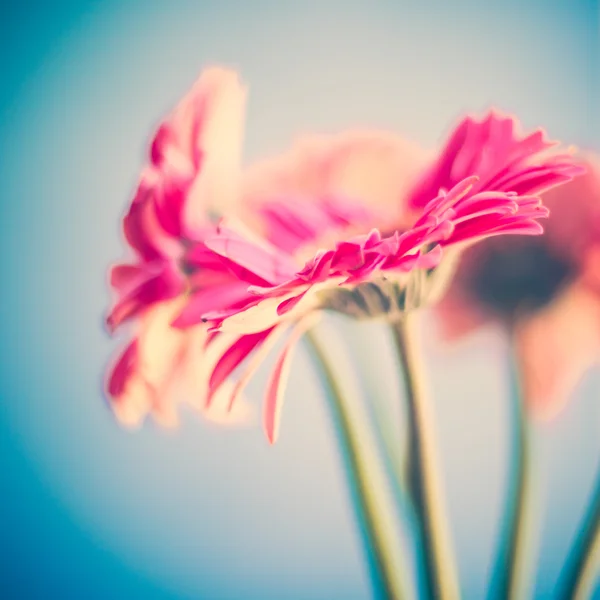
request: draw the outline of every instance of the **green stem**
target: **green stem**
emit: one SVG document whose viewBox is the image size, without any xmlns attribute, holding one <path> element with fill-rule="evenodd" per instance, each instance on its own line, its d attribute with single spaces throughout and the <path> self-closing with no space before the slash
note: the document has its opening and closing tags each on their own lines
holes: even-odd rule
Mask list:
<svg viewBox="0 0 600 600">
<path fill-rule="evenodd" d="M 569 554 L 564 571 L 561 575 L 558 588 L 559 592 L 557 596 L 560 600 L 586 600 L 592 597 L 593 587 L 597 580 L 600 567 L 600 473 L 598 473 L 596 482 L 592 497 L 580 527 L 578 536 Z"/>
<path fill-rule="evenodd" d="M 306 336 L 321 375 L 327 387 L 329 403 L 336 426 L 342 456 L 346 463 L 346 472 L 353 496 L 354 505 L 361 529 L 363 544 L 369 564 L 374 597 L 389 600 L 402 600 L 411 597 L 406 590 L 406 578 L 404 574 L 405 562 L 402 557 L 394 535 L 393 518 L 382 492 L 381 486 L 375 478 L 377 471 L 373 445 L 366 443 L 364 427 L 368 421 L 358 410 L 358 404 L 350 401 L 352 394 L 348 394 L 341 381 L 336 375 L 329 354 L 315 333 L 311 330 Z M 333 340 L 327 339 L 327 349 Z"/>
<path fill-rule="evenodd" d="M 520 389 L 518 371 L 516 364 L 513 345 L 511 344 L 510 366 L 512 442 L 509 446 L 512 452 L 509 487 L 503 524 L 501 528 L 502 536 L 497 552 L 490 590 L 489 600 L 520 599 L 528 596 L 529 592 L 532 554 L 531 544 L 532 540 L 531 533 L 535 508 L 531 478 L 532 472 L 532 452 L 531 427 L 524 409 Z"/>
<path fill-rule="evenodd" d="M 460 597 L 459 586 L 443 504 L 438 472 L 432 409 L 423 388 L 423 380 L 420 370 L 420 363 L 414 345 L 410 327 L 410 318 L 406 315 L 402 320 L 393 324 L 392 331 L 402 369 L 405 392 L 408 423 L 409 448 L 408 461 L 408 476 L 409 490 L 411 494 L 423 553 L 425 597 L 446 600 L 455 600 Z"/>
</svg>

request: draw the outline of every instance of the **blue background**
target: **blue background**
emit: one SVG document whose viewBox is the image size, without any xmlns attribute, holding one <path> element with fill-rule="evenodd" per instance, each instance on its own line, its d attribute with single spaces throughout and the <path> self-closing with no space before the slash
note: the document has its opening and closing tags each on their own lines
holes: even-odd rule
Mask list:
<svg viewBox="0 0 600 600">
<path fill-rule="evenodd" d="M 0 238 L 2 289 L 0 304 L 0 483 L 0 593 L 1 597 L 347 599 L 368 597 L 368 583 L 327 414 L 306 354 L 296 354 L 279 443 L 270 449 L 259 427 L 224 431 L 186 413 L 180 430 L 169 434 L 150 424 L 137 434 L 119 429 L 102 399 L 101 383 L 106 361 L 116 344 L 102 330 L 101 319 L 108 301 L 105 267 L 123 253 L 118 221 L 132 192 L 152 127 L 192 83 L 202 67 L 215 62 L 237 67 L 250 88 L 246 160 L 283 150 L 297 132 L 365 125 L 393 128 L 427 145 L 438 141 L 460 113 L 493 105 L 516 112 L 528 128 L 544 124 L 554 138 L 599 149 L 599 2 L 576 0 L 468 2 L 333 1 L 325 2 L 186 2 L 84 1 L 3 3 L 0 7 Z M 424 331 L 438 418 L 445 487 L 465 598 L 482 598 L 501 504 L 507 448 L 504 344 L 494 328 L 485 329 L 450 352 L 440 348 L 427 325 Z M 539 511 L 540 543 L 536 597 L 548 598 L 597 469 L 600 446 L 599 372 L 594 371 L 581 384 L 563 418 L 536 431 L 544 499 Z M 391 367 L 384 333 L 374 328 L 368 352 L 363 351 L 366 375 L 380 389 L 388 388 Z M 249 391 L 257 404 L 266 372 L 264 368 Z M 364 340 L 364 328 L 352 326 L 349 338 Z"/>
</svg>

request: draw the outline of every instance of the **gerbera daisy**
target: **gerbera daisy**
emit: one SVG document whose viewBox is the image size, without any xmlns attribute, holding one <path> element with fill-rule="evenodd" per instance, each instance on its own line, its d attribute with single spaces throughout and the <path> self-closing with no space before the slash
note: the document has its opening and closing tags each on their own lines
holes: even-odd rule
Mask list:
<svg viewBox="0 0 600 600">
<path fill-rule="evenodd" d="M 321 309 L 333 309 L 349 314 L 374 317 L 397 318 L 406 310 L 419 304 L 421 299 L 412 293 L 416 281 L 435 272 L 441 260 L 443 249 L 461 246 L 489 236 L 513 233 L 535 235 L 543 231 L 537 219 L 548 216 L 538 197 L 491 191 L 472 193 L 479 179 L 470 176 L 426 205 L 414 226 L 406 231 L 385 236 L 376 230 L 338 242 L 329 249 L 318 251 L 302 265 L 295 262 L 294 257 L 280 248 L 250 239 L 222 225 L 215 236 L 209 236 L 188 254 L 188 258 L 211 283 L 192 295 L 189 303 L 175 323 L 179 326 L 188 326 L 199 321 L 209 323 L 212 330 L 239 334 L 245 343 L 236 342 L 216 365 L 212 390 L 216 389 L 251 350 L 261 347 L 292 325 L 300 332 L 306 325 L 306 317 Z M 264 422 L 268 438 L 273 443 L 277 434 L 279 409 L 284 388 L 282 373 L 298 334 L 294 334 L 278 360 L 268 387 L 265 401 Z M 230 302 L 227 296 L 234 284 L 236 292 Z M 272 231 L 283 225 L 278 221 L 270 226 Z"/>
</svg>

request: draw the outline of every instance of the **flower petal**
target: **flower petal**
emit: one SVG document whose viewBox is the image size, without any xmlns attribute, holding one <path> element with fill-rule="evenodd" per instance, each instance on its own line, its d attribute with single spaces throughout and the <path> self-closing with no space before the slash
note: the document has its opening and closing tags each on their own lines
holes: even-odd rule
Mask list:
<svg viewBox="0 0 600 600">
<path fill-rule="evenodd" d="M 569 288 L 552 304 L 532 318 L 524 322 L 518 331 L 517 342 L 522 371 L 523 390 L 528 410 L 537 418 L 548 419 L 552 418 L 562 410 L 574 388 L 589 368 L 600 360 L 600 300 L 596 294 L 588 290 L 582 285 L 576 283 Z"/>
<path fill-rule="evenodd" d="M 205 244 L 210 250 L 223 257 L 228 259 L 237 265 L 244 268 L 263 279 L 264 283 L 276 285 L 293 276 L 296 271 L 297 267 L 290 257 L 280 252 L 273 251 L 271 252 L 244 238 L 232 230 L 221 230 L 220 235 L 206 239 Z"/>
<path fill-rule="evenodd" d="M 215 392 L 252 351 L 270 335 L 272 328 L 267 330 L 238 337 L 234 342 L 223 354 L 215 366 L 209 381 L 209 388 L 206 403 L 207 407 L 210 406 L 211 400 Z"/>
<path fill-rule="evenodd" d="M 108 328 L 112 332 L 124 322 L 136 316 L 157 303 L 171 299 L 179 295 L 182 288 L 182 279 L 166 264 L 159 265 L 150 265 L 146 271 L 146 278 L 143 280 L 141 272 L 139 284 L 119 299 L 109 314 L 106 321 Z"/>
<path fill-rule="evenodd" d="M 305 332 L 315 324 L 314 314 L 297 323 L 278 358 L 269 378 L 266 390 L 264 409 L 264 427 L 269 443 L 274 444 L 278 436 L 281 410 L 283 403 L 283 398 L 291 364 L 294 348 Z"/>
</svg>

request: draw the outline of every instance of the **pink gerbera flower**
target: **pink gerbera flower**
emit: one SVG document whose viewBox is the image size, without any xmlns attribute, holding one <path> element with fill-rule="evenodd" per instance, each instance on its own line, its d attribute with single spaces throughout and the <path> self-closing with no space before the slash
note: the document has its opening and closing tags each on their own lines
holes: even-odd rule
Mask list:
<svg viewBox="0 0 600 600">
<path fill-rule="evenodd" d="M 423 206 L 442 189 L 449 189 L 466 177 L 477 175 L 472 192 L 491 190 L 527 194 L 549 194 L 551 208 L 556 214 L 550 225 L 551 234 L 540 242 L 529 238 L 507 241 L 498 239 L 481 246 L 481 255 L 485 248 L 504 247 L 511 254 L 521 258 L 520 263 L 511 262 L 511 272 L 515 278 L 525 265 L 528 247 L 539 247 L 560 238 L 562 255 L 571 249 L 571 254 L 579 257 L 575 262 L 598 263 L 593 258 L 595 245 L 585 245 L 591 250 L 580 253 L 579 249 L 596 220 L 589 217 L 590 198 L 596 201 L 597 187 L 595 174 L 552 191 L 584 171 L 574 163 L 572 153 L 555 153 L 556 142 L 548 141 L 541 129 L 522 135 L 517 119 L 492 111 L 481 119 L 467 117 L 458 124 L 436 157 L 431 156 L 406 140 L 384 132 L 356 131 L 337 135 L 304 137 L 283 157 L 263 161 L 248 171 L 243 180 L 242 193 L 246 200 L 259 206 L 267 195 L 281 195 L 286 191 L 315 197 L 343 192 L 377 209 L 378 227 L 384 232 L 403 231 L 420 216 Z M 457 283 L 441 308 L 446 316 L 446 327 L 461 328 L 461 322 L 471 325 L 478 320 L 488 319 L 494 310 L 483 296 L 493 294 L 499 303 L 514 288 L 500 284 L 495 287 L 484 282 L 493 279 L 498 267 L 484 261 L 471 261 L 467 255 Z M 595 354 L 595 342 L 588 340 L 562 360 L 563 368 L 546 377 L 526 375 L 530 397 L 553 396 L 550 390 L 541 391 L 541 381 L 573 381 Z M 468 286 L 460 285 L 464 278 L 480 281 L 484 289 L 479 301 L 467 301 Z M 534 260 L 531 274 L 523 276 L 531 286 L 544 275 L 544 267 Z M 586 211 L 571 211 L 568 189 L 577 191 L 577 201 L 586 203 Z M 585 222 L 574 235 L 575 214 L 579 214 Z M 572 288 L 572 293 L 564 301 L 590 295 Z M 446 269 L 446 274 L 438 280 L 438 291 L 443 291 L 450 269 Z M 523 352 L 528 365 L 536 363 L 531 351 Z M 587 302 L 586 315 L 594 317 L 593 303 Z M 533 335 L 522 346 L 533 347 Z M 565 387 L 564 383 L 550 386 L 555 390 Z M 479 249 L 471 251 L 474 257 L 479 256 Z M 474 276 L 478 269 L 485 278 Z M 583 269 L 589 279 L 590 267 Z M 557 268 L 564 259 L 556 259 Z M 538 290 L 544 294 L 542 281 Z M 576 359 L 583 353 L 587 359 Z M 525 373 L 533 373 L 531 366 Z"/>
<path fill-rule="evenodd" d="M 411 297 L 411 282 L 415 277 L 435 271 L 440 262 L 443 249 L 466 244 L 490 236 L 513 233 L 535 235 L 542 232 L 538 219 L 548 215 L 539 198 L 508 192 L 484 191 L 473 193 L 480 180 L 470 176 L 446 192 L 442 192 L 425 206 L 413 227 L 402 233 L 383 235 L 377 230 L 338 242 L 329 249 L 318 251 L 302 265 L 297 263 L 290 254 L 279 248 L 249 239 L 224 225 L 188 253 L 188 258 L 211 283 L 197 290 L 174 324 L 183 327 L 199 321 L 210 323 L 212 331 L 226 331 L 240 336 L 223 354 L 211 378 L 211 393 L 215 391 L 252 350 L 258 350 L 259 357 L 289 326 L 295 329 L 277 361 L 267 388 L 263 423 L 270 442 L 276 440 L 287 367 L 293 346 L 310 322 L 306 319 L 321 309 L 334 309 L 350 314 L 397 318 L 419 300 Z M 231 402 L 251 375 L 251 368 L 242 378 Z M 272 228 L 282 227 L 278 221 Z"/>
</svg>

